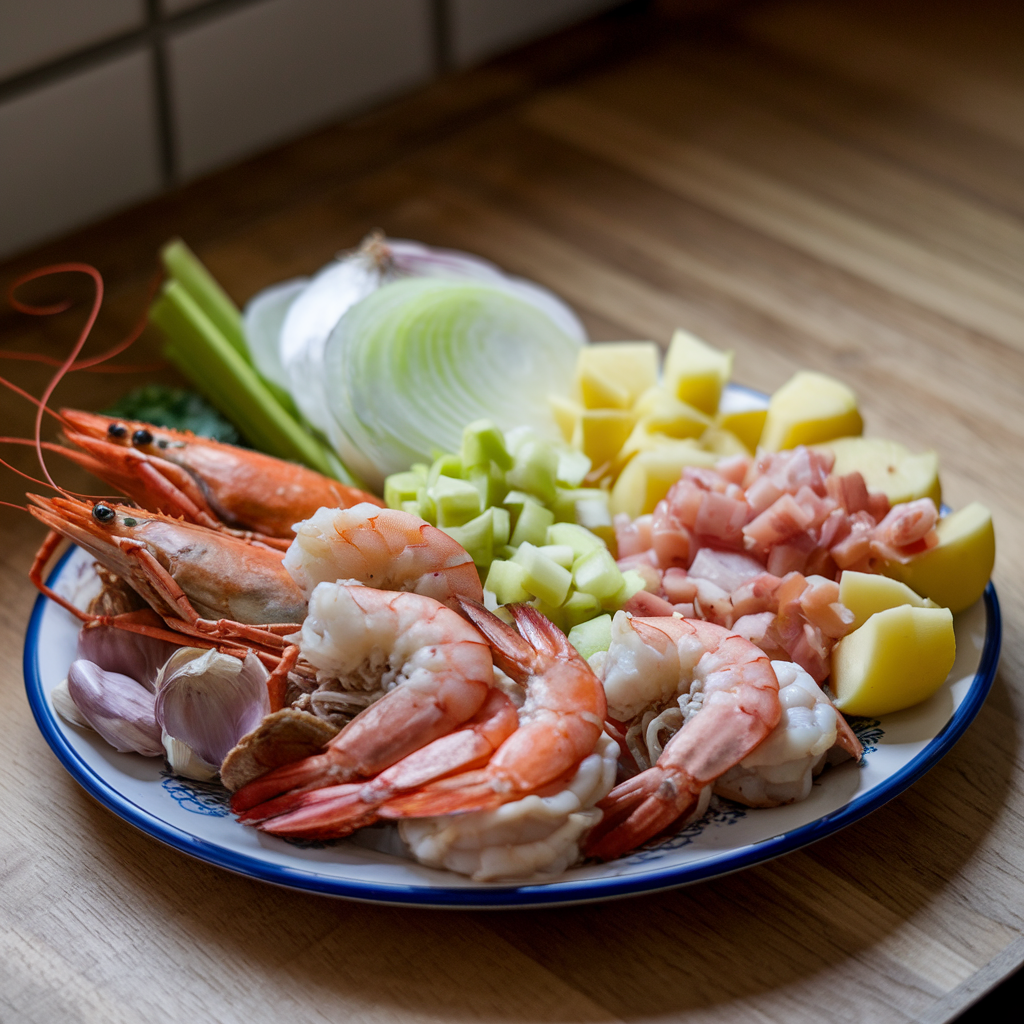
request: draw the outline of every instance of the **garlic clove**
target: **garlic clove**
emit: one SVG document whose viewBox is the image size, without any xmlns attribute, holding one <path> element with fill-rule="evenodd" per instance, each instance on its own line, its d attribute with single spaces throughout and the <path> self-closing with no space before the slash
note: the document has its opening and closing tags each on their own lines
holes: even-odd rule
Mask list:
<svg viewBox="0 0 1024 1024">
<path fill-rule="evenodd" d="M 207 782 L 216 779 L 219 773 L 219 766 L 208 763 L 201 758 L 184 742 L 164 733 L 163 738 L 164 752 L 171 770 L 174 774 L 198 781 Z"/>
<path fill-rule="evenodd" d="M 155 717 L 164 733 L 182 742 L 206 763 L 219 766 L 228 752 L 270 712 L 267 684 L 269 673 L 256 656 L 250 653 L 243 661 L 216 651 L 183 648 L 174 653 L 161 670 L 155 704 Z"/>
<path fill-rule="evenodd" d="M 55 711 L 68 723 L 81 728 L 93 729 L 88 720 L 84 717 L 75 704 L 69 692 L 67 677 L 51 691 L 50 699 Z"/>
<path fill-rule="evenodd" d="M 111 626 L 88 625 L 81 630 L 78 640 L 77 658 L 89 661 L 108 671 L 125 675 L 137 681 L 154 693 L 157 675 L 161 667 L 179 646 L 172 643 Z"/>
<path fill-rule="evenodd" d="M 89 661 L 78 659 L 70 667 L 67 679 L 68 692 L 75 706 L 91 727 L 120 752 L 135 752 L 148 756 L 160 756 L 163 752 L 160 729 L 155 719 L 153 694 L 134 679 L 122 674 L 106 671 Z"/>
</svg>

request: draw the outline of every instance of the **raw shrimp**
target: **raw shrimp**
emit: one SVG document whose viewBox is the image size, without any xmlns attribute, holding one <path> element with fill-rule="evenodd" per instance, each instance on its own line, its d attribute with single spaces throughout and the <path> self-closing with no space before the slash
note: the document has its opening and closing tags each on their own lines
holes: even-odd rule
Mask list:
<svg viewBox="0 0 1024 1024">
<path fill-rule="evenodd" d="M 781 713 L 777 678 L 767 657 L 750 642 L 710 622 L 671 617 L 629 619 L 622 613 L 617 614 L 618 627 L 607 655 L 599 663 L 613 716 L 623 722 L 653 701 L 670 699 L 676 694 L 687 696 L 686 721 L 661 752 L 657 764 L 616 787 L 599 805 L 606 815 L 587 840 L 585 854 L 604 860 L 615 858 L 690 815 L 705 788 L 748 755 L 777 726 Z"/>
<path fill-rule="evenodd" d="M 602 816 L 595 806 L 612 788 L 616 779 L 618 746 L 607 734 L 599 737 L 593 753 L 584 758 L 568 781 L 503 805 L 494 810 L 422 819 L 400 820 L 398 831 L 419 863 L 471 876 L 474 881 L 541 881 L 560 874 L 578 860 L 580 839 Z"/>
<path fill-rule="evenodd" d="M 251 808 L 238 818 L 244 824 L 256 824 L 261 830 L 280 835 L 299 835 L 305 838 L 326 839 L 340 838 L 377 820 L 376 808 L 392 796 L 413 789 L 437 778 L 486 763 L 497 748 L 518 726 L 515 706 L 501 690 L 495 688 L 490 691 L 481 709 L 460 728 L 414 751 L 367 782 L 345 783 L 302 792 L 291 792 Z"/>
<path fill-rule="evenodd" d="M 460 595 L 482 601 L 482 586 L 471 556 L 452 537 L 418 517 L 399 510 L 383 509 L 364 503 L 345 509 L 322 508 L 310 518 L 296 525 L 296 538 L 286 554 L 284 564 L 307 596 L 319 582 L 353 579 L 382 590 L 410 591 L 433 598 L 454 608 L 456 596 Z"/>
<path fill-rule="evenodd" d="M 109 502 L 90 503 L 67 497 L 47 498 L 30 494 L 30 513 L 54 531 L 33 567 L 37 576 L 56 541 L 64 535 L 84 548 L 109 570 L 127 582 L 163 617 L 223 619 L 243 624 L 300 623 L 305 614 L 306 599 L 282 565 L 282 552 L 158 513 L 142 513 L 137 509 Z"/>
<path fill-rule="evenodd" d="M 779 697 L 782 713 L 778 725 L 751 753 L 717 780 L 713 793 L 752 807 L 771 807 L 803 800 L 809 795 L 814 777 L 821 771 L 826 762 L 849 757 L 859 760 L 863 748 L 839 712 L 809 674 L 791 661 L 773 661 L 772 666 L 779 681 Z"/>
<path fill-rule="evenodd" d="M 526 605 L 509 606 L 522 635 L 479 605 L 464 599 L 459 603 L 492 645 L 496 665 L 527 689 L 526 701 L 519 713 L 519 728 L 501 745 L 486 767 L 434 782 L 414 792 L 391 799 L 379 808 L 381 818 L 423 817 L 493 809 L 536 792 L 574 769 L 593 751 L 603 729 L 607 707 L 601 683 L 560 631 L 540 613 Z"/>
<path fill-rule="evenodd" d="M 179 517 L 216 529 L 223 525 L 254 532 L 264 538 L 292 540 L 294 524 L 312 515 L 319 507 L 348 507 L 363 502 L 383 505 L 378 498 L 300 465 L 252 450 L 229 445 L 183 431 L 71 409 L 62 409 L 59 417 L 67 440 L 81 451 L 65 449 L 61 453 L 130 497 L 143 508 Z"/>
<path fill-rule="evenodd" d="M 293 789 L 313 789 L 373 776 L 418 749 L 459 727 L 479 711 L 494 683 L 490 648 L 479 631 L 455 612 L 431 598 L 402 591 L 380 591 L 353 582 L 323 583 L 314 587 L 301 631 L 288 639 L 297 642 L 303 658 L 318 670 L 318 678 L 347 678 L 384 694 L 344 727 L 321 754 L 278 768 L 246 785 L 235 794 L 232 808 L 240 813 Z"/>
</svg>

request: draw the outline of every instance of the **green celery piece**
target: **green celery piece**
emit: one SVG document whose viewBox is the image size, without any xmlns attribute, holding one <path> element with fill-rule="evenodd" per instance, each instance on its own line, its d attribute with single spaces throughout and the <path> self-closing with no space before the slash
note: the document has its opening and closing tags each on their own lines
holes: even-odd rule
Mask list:
<svg viewBox="0 0 1024 1024">
<path fill-rule="evenodd" d="M 175 239 L 165 245 L 161 251 L 162 262 L 169 275 L 185 289 L 189 295 L 225 338 L 247 361 L 251 362 L 245 337 L 241 312 L 221 286 L 183 240 Z"/>
<path fill-rule="evenodd" d="M 277 402 L 255 371 L 226 339 L 180 283 L 172 280 L 165 284 L 161 294 L 150 309 L 150 320 L 162 330 L 170 341 L 165 353 L 213 404 L 225 414 L 255 447 L 277 457 L 301 462 L 326 475 L 338 476 L 334 467 L 319 443 L 302 429 Z M 357 484 L 346 470 L 343 482 Z"/>
</svg>

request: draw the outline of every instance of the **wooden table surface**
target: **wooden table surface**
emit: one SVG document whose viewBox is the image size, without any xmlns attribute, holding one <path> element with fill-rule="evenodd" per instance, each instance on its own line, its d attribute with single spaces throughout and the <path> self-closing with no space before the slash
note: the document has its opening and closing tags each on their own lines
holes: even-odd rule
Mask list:
<svg viewBox="0 0 1024 1024">
<path fill-rule="evenodd" d="M 17 272 L 56 259 L 88 259 L 103 270 L 109 288 L 94 347 L 121 337 L 142 310 L 159 243 L 183 234 L 240 303 L 271 282 L 312 271 L 372 228 L 478 252 L 559 292 L 579 310 L 594 338 L 667 338 L 679 324 L 736 353 L 736 380 L 770 391 L 803 366 L 839 375 L 858 391 L 869 433 L 940 452 L 945 497 L 954 508 L 978 498 L 994 511 L 999 549 L 995 578 L 1006 624 L 1000 672 L 981 714 L 946 758 L 907 792 L 861 822 L 809 848 L 736 875 L 653 896 L 555 911 L 464 913 L 382 908 L 281 890 L 196 862 L 139 833 L 89 798 L 62 769 L 34 726 L 21 683 L 20 650 L 34 592 L 25 577 L 42 531 L 24 514 L 3 508 L 0 712 L 4 825 L 0 835 L 0 1017 L 4 1022 L 101 1021 L 725 1021 L 947 1021 L 1024 959 L 1024 742 L 1019 725 L 1024 698 L 1024 560 L 1020 524 L 1024 427 L 1024 9 L 1018 4 L 855 0 L 761 4 L 695 27 L 631 8 L 471 73 L 451 77 L 379 113 L 330 129 L 0 266 L 3 288 Z M 2 347 L 64 355 L 83 316 L 80 308 L 43 322 L 2 312 Z M 59 388 L 56 401 L 96 408 L 159 372 L 77 375 Z M 31 432 L 28 403 L 3 395 L 3 433 Z M 4 363 L 5 369 L 38 395 L 51 371 L 38 364 Z M 157 340 L 146 335 L 124 362 L 156 359 Z M 18 502 L 25 485 L 5 472 L 5 495 Z M 61 479 L 76 490 L 96 488 L 62 467 Z"/>
</svg>

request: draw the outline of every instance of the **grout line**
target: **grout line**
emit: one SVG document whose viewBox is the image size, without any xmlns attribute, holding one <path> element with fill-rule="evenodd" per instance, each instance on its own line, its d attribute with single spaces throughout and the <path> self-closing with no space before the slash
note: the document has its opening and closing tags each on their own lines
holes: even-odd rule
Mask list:
<svg viewBox="0 0 1024 1024">
<path fill-rule="evenodd" d="M 450 39 L 450 33 L 452 22 L 449 4 L 450 0 L 431 0 L 431 15 L 433 34 L 433 45 L 435 68 L 435 74 L 440 75 L 452 69 L 453 65 L 453 57 Z"/>
<path fill-rule="evenodd" d="M 60 80 L 77 72 L 89 69 L 103 62 L 123 55 L 141 45 L 150 45 L 163 37 L 169 28 L 188 28 L 239 8 L 249 6 L 259 0 L 210 0 L 198 8 L 170 16 L 160 15 L 158 0 L 146 0 L 147 20 L 143 27 L 91 45 L 42 66 L 16 74 L 0 83 L 0 103 Z"/>
<path fill-rule="evenodd" d="M 146 11 L 149 24 L 158 150 L 163 188 L 169 188 L 176 182 L 176 151 L 164 33 L 160 20 L 159 0 L 146 0 Z"/>
</svg>

